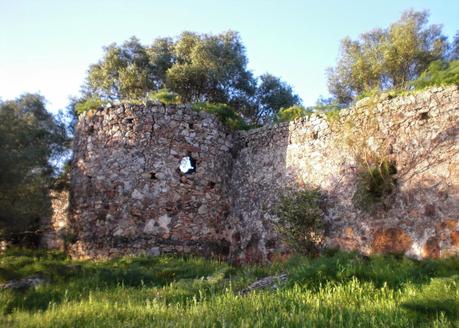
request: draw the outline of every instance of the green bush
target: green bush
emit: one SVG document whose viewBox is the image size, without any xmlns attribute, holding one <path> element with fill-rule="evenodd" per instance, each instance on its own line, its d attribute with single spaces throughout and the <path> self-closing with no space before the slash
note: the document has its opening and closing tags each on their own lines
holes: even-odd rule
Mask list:
<svg viewBox="0 0 459 328">
<path fill-rule="evenodd" d="M 448 85 L 454 84 L 459 85 L 459 60 L 455 60 L 447 63 L 440 61 L 435 61 L 430 64 L 427 70 L 422 73 L 419 78 L 412 82 L 415 89 L 422 89 L 429 86 L 433 86 Z"/>
<path fill-rule="evenodd" d="M 181 102 L 180 96 L 176 93 L 169 90 L 165 88 L 164 88 L 155 92 L 151 92 L 147 94 L 147 99 L 149 100 L 158 101 L 165 105 L 173 105 L 180 104 Z"/>
<path fill-rule="evenodd" d="M 92 96 L 92 97 L 87 98 L 78 102 L 75 106 L 75 110 L 78 115 L 80 115 L 88 111 L 96 109 L 102 106 L 103 104 L 102 100 L 96 96 Z"/>
<path fill-rule="evenodd" d="M 340 109 L 333 109 L 331 110 L 324 111 L 319 113 L 323 114 L 329 123 L 334 123 L 339 121 L 340 117 Z"/>
<path fill-rule="evenodd" d="M 361 169 L 358 175 L 356 192 L 354 196 L 354 201 L 356 205 L 362 209 L 367 210 L 372 209 L 374 205 L 382 201 L 384 197 L 392 193 L 396 184 L 395 174 L 398 172 L 394 163 L 384 159 L 381 163 L 367 166 Z"/>
<path fill-rule="evenodd" d="M 232 108 L 226 104 L 218 103 L 214 103 L 201 102 L 193 104 L 192 109 L 196 111 L 204 111 L 212 114 L 218 117 L 222 122 L 224 124 L 234 130 L 246 130 L 250 128 L 250 127 L 239 114 Z"/>
<path fill-rule="evenodd" d="M 277 116 L 275 120 L 277 122 L 288 122 L 311 114 L 311 112 L 307 110 L 307 109 L 303 107 L 298 105 L 296 105 L 286 108 L 281 108 L 277 114 Z"/>
<path fill-rule="evenodd" d="M 290 247 L 297 253 L 307 255 L 317 255 L 320 244 L 322 240 L 322 235 L 324 227 L 324 223 L 323 219 L 324 213 L 321 207 L 324 199 L 320 192 L 316 189 L 307 189 L 296 191 L 289 191 L 280 197 L 280 201 L 275 213 L 279 219 L 276 225 L 277 230 Z"/>
</svg>

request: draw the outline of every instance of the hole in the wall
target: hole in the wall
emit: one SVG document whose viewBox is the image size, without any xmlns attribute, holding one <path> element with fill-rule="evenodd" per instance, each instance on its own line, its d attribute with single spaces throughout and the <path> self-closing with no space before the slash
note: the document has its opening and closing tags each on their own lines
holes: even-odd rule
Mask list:
<svg viewBox="0 0 459 328">
<path fill-rule="evenodd" d="M 214 188 L 216 184 L 215 182 L 211 181 L 209 183 L 208 181 L 207 187 L 208 185 L 209 189 L 214 189 Z"/>
<path fill-rule="evenodd" d="M 179 164 L 179 169 L 181 173 L 186 174 L 190 174 L 196 172 L 196 160 L 194 159 L 189 155 L 182 158 Z"/>
<path fill-rule="evenodd" d="M 427 112 L 422 112 L 421 114 L 420 112 L 419 119 L 422 120 L 427 120 L 429 117 L 429 113 Z"/>
<path fill-rule="evenodd" d="M 194 124 L 193 123 L 189 123 L 188 125 L 189 129 L 194 129 Z"/>
<path fill-rule="evenodd" d="M 132 124 L 133 122 L 133 118 L 126 118 L 125 121 L 126 124 Z"/>
<path fill-rule="evenodd" d="M 94 127 L 92 126 L 91 125 L 88 129 L 88 134 L 90 135 L 94 133 Z"/>
<path fill-rule="evenodd" d="M 150 179 L 153 180 L 157 180 L 156 174 L 157 173 L 153 172 L 148 173 L 150 174 Z"/>
</svg>

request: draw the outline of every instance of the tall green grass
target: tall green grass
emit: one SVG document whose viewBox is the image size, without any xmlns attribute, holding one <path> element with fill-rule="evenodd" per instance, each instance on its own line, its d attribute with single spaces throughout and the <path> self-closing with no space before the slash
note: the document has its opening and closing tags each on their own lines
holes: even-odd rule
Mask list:
<svg viewBox="0 0 459 328">
<path fill-rule="evenodd" d="M 314 259 L 295 257 L 286 262 L 263 266 L 234 267 L 222 262 L 193 258 L 169 257 L 127 257 L 101 262 L 84 261 L 80 262 L 71 261 L 61 254 L 18 250 L 11 250 L 0 257 L 0 279 L 4 281 L 36 274 L 46 277 L 52 282 L 27 291 L 0 291 L 1 327 L 374 327 L 457 327 L 459 323 L 459 260 L 455 258 L 440 260 L 418 261 L 396 256 L 378 256 L 367 258 L 350 253 L 337 253 Z M 287 271 L 290 279 L 275 291 L 261 290 L 242 296 L 237 292 L 258 278 Z"/>
</svg>

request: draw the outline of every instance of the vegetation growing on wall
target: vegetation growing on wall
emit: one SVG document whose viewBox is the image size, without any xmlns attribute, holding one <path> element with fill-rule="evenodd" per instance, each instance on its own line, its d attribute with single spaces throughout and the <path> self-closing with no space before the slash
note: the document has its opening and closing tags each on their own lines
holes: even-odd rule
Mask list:
<svg viewBox="0 0 459 328">
<path fill-rule="evenodd" d="M 250 128 L 250 127 L 239 114 L 232 108 L 226 104 L 218 103 L 211 103 L 202 102 L 193 104 L 192 109 L 196 111 L 204 111 L 210 113 L 214 115 L 220 119 L 222 123 L 229 127 L 233 130 L 246 130 Z"/>
<path fill-rule="evenodd" d="M 311 114 L 312 112 L 301 106 L 297 105 L 294 106 L 286 108 L 281 108 L 277 114 L 276 118 L 276 122 L 285 122 L 292 121 Z"/>
<path fill-rule="evenodd" d="M 386 160 L 381 161 L 383 162 L 362 166 L 359 170 L 357 178 L 357 185 L 353 200 L 358 207 L 365 210 L 370 210 L 374 206 L 379 203 L 387 196 L 393 192 L 396 186 L 396 179 L 395 175 L 397 171 L 395 163 L 390 162 Z"/>
<path fill-rule="evenodd" d="M 299 254 L 308 255 L 317 255 L 323 237 L 324 223 L 323 219 L 324 215 L 323 207 L 324 197 L 317 189 L 305 189 L 297 191 L 288 191 L 280 197 L 279 204 L 276 210 L 276 214 L 279 219 L 276 225 L 277 230 L 285 241 L 293 250 Z"/>
<path fill-rule="evenodd" d="M 79 115 L 80 115 L 91 110 L 95 110 L 102 106 L 103 104 L 103 100 L 96 96 L 92 96 L 87 98 L 86 98 L 76 102 L 75 107 L 75 112 Z"/>
<path fill-rule="evenodd" d="M 164 88 L 157 91 L 148 93 L 146 97 L 149 100 L 158 101 L 165 105 L 172 105 L 181 103 L 181 100 L 179 95 L 165 88 Z"/>
<path fill-rule="evenodd" d="M 366 210 L 371 210 L 374 206 L 382 201 L 395 190 L 397 169 L 396 163 L 390 160 L 389 155 L 389 142 L 381 131 L 379 123 L 376 118 L 376 106 L 379 100 L 379 95 L 365 98 L 354 110 L 351 115 L 341 118 L 338 111 L 331 111 L 326 114 L 330 129 L 336 133 L 335 141 L 339 147 L 343 147 L 349 150 L 353 157 L 356 163 L 357 174 L 356 185 L 356 191 L 353 199 L 357 207 Z"/>
<path fill-rule="evenodd" d="M 427 70 L 422 73 L 419 78 L 412 82 L 415 89 L 422 89 L 431 86 L 436 86 L 449 85 L 454 84 L 459 85 L 459 60 L 455 60 L 450 62 L 436 61 L 432 62 L 429 66 Z"/>
</svg>

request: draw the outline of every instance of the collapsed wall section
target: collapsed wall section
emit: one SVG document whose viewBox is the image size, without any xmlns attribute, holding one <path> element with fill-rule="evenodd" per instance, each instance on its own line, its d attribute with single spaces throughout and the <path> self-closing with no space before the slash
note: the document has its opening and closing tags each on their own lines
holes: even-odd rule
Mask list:
<svg viewBox="0 0 459 328">
<path fill-rule="evenodd" d="M 79 120 L 74 145 L 74 159 L 71 185 L 70 232 L 75 235 L 75 241 L 70 250 L 74 256 L 95 258 L 129 254 L 146 253 L 156 255 L 160 253 L 188 253 L 226 257 L 229 251 L 226 222 L 229 211 L 229 183 L 232 161 L 231 154 L 233 135 L 211 114 L 194 112 L 188 107 L 165 107 L 158 105 L 121 105 L 114 108 L 107 108 L 88 113 Z"/>
<path fill-rule="evenodd" d="M 314 115 L 294 122 L 281 124 L 241 133 L 237 139 L 238 151 L 234 162 L 231 183 L 232 197 L 231 220 L 235 226 L 232 256 L 242 262 L 273 259 L 287 251 L 275 232 L 273 224 L 277 219 L 274 214 L 280 195 L 288 189 L 318 188 L 326 198 L 326 246 L 348 250 L 356 250 L 365 254 L 384 252 L 403 253 L 417 258 L 447 256 L 459 252 L 459 95 L 457 86 L 445 88 L 436 88 L 416 94 L 394 98 L 386 97 L 377 101 L 369 99 L 360 102 L 353 108 L 341 111 L 338 116 Z M 394 176 L 395 189 L 370 210 L 365 210 L 355 204 L 359 176 L 365 173 L 363 159 L 367 156 L 379 153 L 394 165 L 397 172 Z"/>
</svg>

